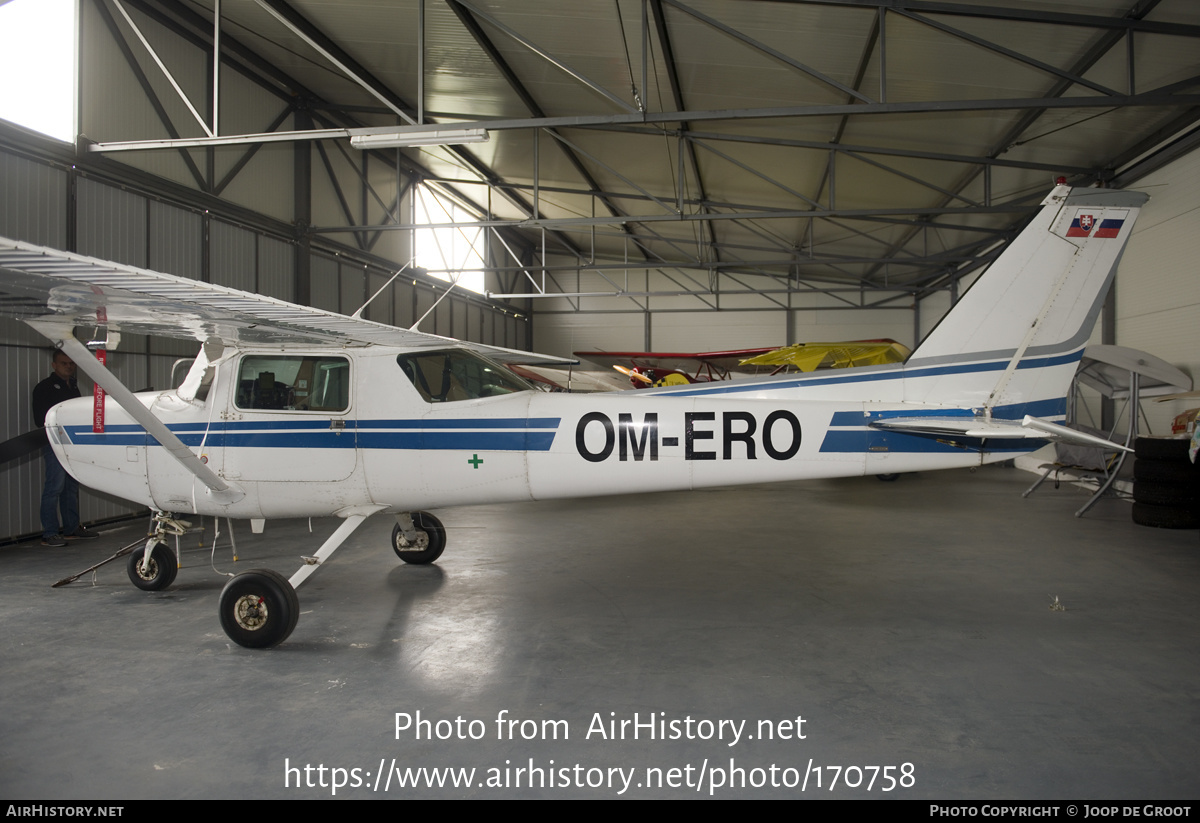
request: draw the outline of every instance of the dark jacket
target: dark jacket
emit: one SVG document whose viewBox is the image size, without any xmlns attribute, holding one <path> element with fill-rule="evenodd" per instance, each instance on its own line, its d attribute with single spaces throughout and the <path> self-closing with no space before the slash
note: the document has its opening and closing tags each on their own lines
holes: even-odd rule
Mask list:
<svg viewBox="0 0 1200 823">
<path fill-rule="evenodd" d="M 35 424 L 40 427 L 44 426 L 46 414 L 52 406 L 69 399 L 81 397 L 76 380 L 65 381 L 56 374 L 52 374 L 35 386 L 32 395 L 32 406 Z"/>
</svg>

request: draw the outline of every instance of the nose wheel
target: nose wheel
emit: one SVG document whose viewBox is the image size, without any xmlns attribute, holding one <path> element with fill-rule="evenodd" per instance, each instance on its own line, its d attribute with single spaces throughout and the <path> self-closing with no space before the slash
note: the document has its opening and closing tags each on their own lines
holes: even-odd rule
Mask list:
<svg viewBox="0 0 1200 823">
<path fill-rule="evenodd" d="M 131 553 L 127 562 L 127 571 L 130 579 L 134 586 L 144 591 L 158 591 L 169 587 L 177 576 L 178 564 L 173 552 L 163 544 L 156 544 L 147 558 L 143 550 L 136 550 Z"/>
<path fill-rule="evenodd" d="M 128 575 L 134 586 L 145 591 L 157 591 L 169 587 L 174 581 L 178 572 L 178 563 L 175 553 L 167 546 L 167 538 L 171 536 L 178 537 L 186 534 L 191 524 L 187 521 L 174 518 L 169 512 L 157 511 L 152 516 L 150 533 L 147 539 L 144 550 L 134 550 L 130 556 L 127 566 Z"/>
<path fill-rule="evenodd" d="M 272 570 L 258 569 L 238 574 L 227 583 L 220 597 L 219 613 L 222 627 L 231 640 L 244 647 L 262 649 L 274 647 L 285 640 L 295 628 L 299 614 L 299 603 L 295 590 L 286 578 Z"/>
</svg>

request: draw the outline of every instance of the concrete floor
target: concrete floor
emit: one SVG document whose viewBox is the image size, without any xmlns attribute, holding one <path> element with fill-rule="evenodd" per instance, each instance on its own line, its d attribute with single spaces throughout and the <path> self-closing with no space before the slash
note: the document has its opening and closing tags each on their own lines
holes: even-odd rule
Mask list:
<svg viewBox="0 0 1200 823">
<path fill-rule="evenodd" d="M 0 690 L 0 798 L 327 798 L 338 780 L 337 797 L 615 797 L 633 768 L 626 797 L 707 797 L 714 782 L 713 796 L 1092 799 L 1200 797 L 1196 742 L 1200 724 L 1200 553 L 1195 532 L 1146 529 L 1131 524 L 1128 503 L 1107 500 L 1081 521 L 1071 515 L 1085 497 L 1066 487 L 1020 499 L 1032 476 L 1012 468 L 908 475 L 892 485 L 865 478 L 701 492 L 442 510 L 450 545 L 437 566 L 405 567 L 386 546 L 392 520 L 371 519 L 300 592 L 302 616 L 288 643 L 260 653 L 229 644 L 216 619 L 220 579 L 207 566 L 207 553 L 191 548 L 173 589 L 151 595 L 131 588 L 122 560 L 63 590 L 48 585 L 107 556 L 138 535 L 141 525 L 109 531 L 95 544 L 48 551 L 28 544 L 0 550 L 0 625 L 4 626 Z M 239 524 L 240 569 L 270 566 L 289 574 L 336 524 L 271 521 L 261 537 Z M 476 768 L 470 787 L 400 788 L 392 768 Z M 603 739 L 594 720 L 634 720 L 676 721 L 680 739 Z M 450 722 L 422 729 L 451 739 L 417 741 L 412 729 L 396 733 L 395 714 L 462 722 L 460 740 Z M 504 712 L 519 723 L 501 740 L 495 718 Z M 546 787 L 527 789 L 530 760 Z M 736 743 L 724 721 L 746 722 Z M 768 727 L 790 739 L 761 740 Z M 852 767 L 828 790 L 838 767 Z"/>
</svg>

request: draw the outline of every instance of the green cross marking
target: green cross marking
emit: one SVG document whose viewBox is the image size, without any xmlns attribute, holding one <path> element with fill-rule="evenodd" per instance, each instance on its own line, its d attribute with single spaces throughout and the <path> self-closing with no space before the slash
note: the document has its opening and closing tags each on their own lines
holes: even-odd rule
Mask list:
<svg viewBox="0 0 1200 823">
<path fill-rule="evenodd" d="M 472 464 L 474 469 L 478 469 L 479 465 L 484 461 L 475 453 L 472 458 L 467 461 L 468 463 Z"/>
</svg>

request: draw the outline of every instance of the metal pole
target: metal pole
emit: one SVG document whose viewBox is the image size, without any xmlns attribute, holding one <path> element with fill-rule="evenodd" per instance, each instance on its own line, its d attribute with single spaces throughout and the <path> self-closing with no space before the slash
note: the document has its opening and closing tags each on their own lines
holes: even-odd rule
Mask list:
<svg viewBox="0 0 1200 823">
<path fill-rule="evenodd" d="M 214 28 L 213 39 L 213 94 L 212 123 L 212 134 L 215 136 L 219 135 L 219 97 L 220 75 L 219 67 L 220 63 L 220 32 L 221 0 L 214 0 L 213 24 Z"/>
</svg>

